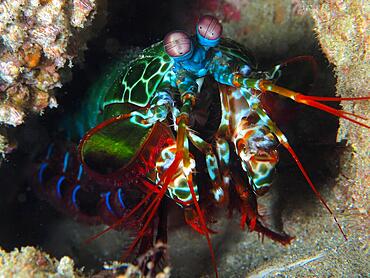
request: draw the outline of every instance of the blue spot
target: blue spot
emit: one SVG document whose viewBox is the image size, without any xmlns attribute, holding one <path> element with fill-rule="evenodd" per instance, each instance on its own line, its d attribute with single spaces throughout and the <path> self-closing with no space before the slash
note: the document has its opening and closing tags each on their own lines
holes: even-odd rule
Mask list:
<svg viewBox="0 0 370 278">
<path fill-rule="evenodd" d="M 108 209 L 114 216 L 115 214 L 112 208 L 110 202 L 110 198 L 109 200 L 111 193 L 112 192 L 108 192 L 107 194 L 106 192 L 105 198 L 105 202 Z"/>
<path fill-rule="evenodd" d="M 82 122 L 81 121 L 77 121 L 76 125 L 77 127 L 78 132 L 81 139 L 84 135 L 85 133 L 85 131 L 84 126 Z"/>
<path fill-rule="evenodd" d="M 58 181 L 57 184 L 57 194 L 58 198 L 62 198 L 61 190 L 61 186 L 64 180 L 65 180 L 65 176 L 61 176 Z"/>
<path fill-rule="evenodd" d="M 208 173 L 212 181 L 215 181 L 217 177 L 218 167 L 217 162 L 213 156 L 209 155 L 207 155 L 206 158 L 206 163 L 208 171 Z"/>
<path fill-rule="evenodd" d="M 79 208 L 76 201 L 76 195 L 78 191 L 78 189 L 79 191 L 81 187 L 82 186 L 78 185 L 73 189 L 72 196 L 72 200 L 74 206 L 76 206 L 74 207 L 78 209 Z"/>
<path fill-rule="evenodd" d="M 207 74 L 207 70 L 206 69 L 202 69 L 198 72 L 199 76 L 205 76 Z"/>
<path fill-rule="evenodd" d="M 251 70 L 251 68 L 247 65 L 245 65 L 240 68 L 240 73 L 245 77 L 246 77 L 250 74 Z"/>
<path fill-rule="evenodd" d="M 122 196 L 122 188 L 119 188 L 118 191 L 118 199 L 123 209 L 126 209 L 126 207 L 123 201 Z"/>
<path fill-rule="evenodd" d="M 42 183 L 43 179 L 43 174 L 48 165 L 49 164 L 45 162 L 43 163 L 42 163 L 39 170 L 38 177 L 39 183 Z"/>
<path fill-rule="evenodd" d="M 83 167 L 81 163 L 79 167 L 78 177 L 77 175 L 77 180 L 80 181 L 83 171 Z"/>
<path fill-rule="evenodd" d="M 126 263 L 121 263 L 123 264 L 111 266 L 105 265 L 102 267 L 106 270 L 116 270 L 126 268 L 124 269 L 128 268 L 128 264 Z"/>
<path fill-rule="evenodd" d="M 54 146 L 54 144 L 50 144 L 48 148 L 47 155 L 46 154 L 46 159 L 49 160 L 51 156 Z"/>
<path fill-rule="evenodd" d="M 65 173 L 67 169 L 68 165 L 69 157 L 69 152 L 66 152 L 64 158 L 63 169 L 63 173 Z"/>
</svg>

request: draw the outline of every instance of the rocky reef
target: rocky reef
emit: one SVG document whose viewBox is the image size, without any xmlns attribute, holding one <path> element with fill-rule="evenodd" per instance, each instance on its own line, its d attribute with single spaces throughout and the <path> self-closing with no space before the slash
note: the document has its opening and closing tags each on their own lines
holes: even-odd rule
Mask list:
<svg viewBox="0 0 370 278">
<path fill-rule="evenodd" d="M 20 250 L 16 249 L 13 251 L 8 253 L 1 249 L 0 250 L 0 277 L 16 277 L 20 278 L 37 277 L 56 277 L 67 277 L 82 278 L 82 272 L 75 269 L 73 260 L 68 257 L 63 257 L 59 261 L 54 258 L 52 258 L 47 254 L 33 247 L 22 247 Z"/>
<path fill-rule="evenodd" d="M 344 97 L 367 96 L 370 91 L 370 56 L 369 51 L 370 46 L 368 25 L 369 21 L 370 3 L 365 1 L 306 1 L 307 7 L 312 17 L 315 21 L 315 28 L 322 50 L 330 62 L 335 65 L 334 71 L 337 79 L 336 86 L 336 95 Z M 368 130 L 351 124 L 341 119 L 337 140 L 347 140 L 351 148 L 341 156 L 341 173 L 339 179 L 343 185 L 342 191 L 338 193 L 339 198 L 347 202 L 347 206 L 355 206 L 364 216 L 368 214 L 370 209 L 369 194 L 370 174 L 370 144 Z M 353 103 L 343 102 L 341 107 L 345 110 L 362 115 L 369 115 L 369 102 L 359 102 Z"/>
<path fill-rule="evenodd" d="M 76 268 L 73 260 L 69 257 L 65 256 L 58 260 L 36 248 L 27 246 L 20 249 L 16 249 L 11 252 L 7 252 L 1 249 L 0 250 L 0 277 L 8 277 L 27 278 L 31 277 L 48 278 L 57 278 L 61 277 L 72 278 L 81 278 L 85 277 L 100 278 L 115 278 L 113 277 L 126 278 L 152 277 L 159 278 L 170 278 L 170 268 L 166 267 L 161 271 L 155 274 L 145 275 L 142 273 L 143 265 L 142 267 L 143 259 L 150 269 L 150 261 L 146 260 L 148 256 L 144 256 L 141 260 L 141 265 L 135 265 L 127 263 L 114 262 L 105 265 L 106 270 L 100 272 L 95 274 L 91 274 L 83 273 L 83 269 L 78 269 Z"/>
<path fill-rule="evenodd" d="M 96 0 L 5 0 L 0 2 L 0 125 L 17 126 L 23 123 L 27 115 L 34 113 L 42 114 L 46 107 L 52 108 L 58 106 L 53 90 L 62 86 L 64 70 L 73 66 L 72 60 L 80 54 L 86 47 L 87 38 L 86 27 L 90 25 L 96 11 Z M 6 145 L 0 142 L 0 153 L 7 152 Z"/>
</svg>

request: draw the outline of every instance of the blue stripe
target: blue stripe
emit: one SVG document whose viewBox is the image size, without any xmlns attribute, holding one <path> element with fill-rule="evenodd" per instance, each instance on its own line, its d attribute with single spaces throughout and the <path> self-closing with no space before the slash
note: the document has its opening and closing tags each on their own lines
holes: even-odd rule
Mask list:
<svg viewBox="0 0 370 278">
<path fill-rule="evenodd" d="M 82 138 L 85 134 L 86 133 L 85 130 L 83 122 L 81 120 L 77 120 L 76 124 L 77 128 L 80 138 Z"/>
<path fill-rule="evenodd" d="M 61 186 L 64 180 L 65 180 L 65 176 L 61 176 L 58 181 L 57 184 L 57 194 L 58 198 L 62 198 L 61 191 Z"/>
<path fill-rule="evenodd" d="M 83 167 L 82 164 L 80 164 L 79 169 L 78 176 L 77 177 L 77 181 L 80 181 L 83 171 Z"/>
<path fill-rule="evenodd" d="M 76 206 L 74 207 L 78 209 L 79 208 L 76 201 L 76 195 L 78 191 L 78 189 L 79 191 L 81 187 L 82 186 L 78 185 L 73 189 L 72 196 L 72 200 L 74 206 Z"/>
<path fill-rule="evenodd" d="M 126 209 L 126 207 L 123 201 L 122 197 L 121 193 L 122 195 L 122 188 L 119 188 L 118 191 L 118 199 L 123 209 Z"/>
<path fill-rule="evenodd" d="M 38 177 L 39 183 L 42 183 L 43 181 L 43 174 L 48 165 L 48 163 L 44 162 L 40 165 L 39 174 L 38 172 Z"/>
<path fill-rule="evenodd" d="M 47 155 L 46 154 L 46 159 L 49 160 L 51 156 L 54 146 L 54 144 L 50 144 L 48 148 Z"/>
<path fill-rule="evenodd" d="M 112 271 L 116 270 L 126 268 L 124 269 L 128 268 L 129 265 L 126 263 L 122 263 L 119 265 L 115 265 L 113 266 L 109 265 L 105 265 L 102 267 L 106 270 L 114 270 Z"/>
<path fill-rule="evenodd" d="M 69 157 L 69 152 L 66 152 L 64 158 L 63 169 L 63 173 L 65 173 L 67 169 L 68 165 Z"/>
<path fill-rule="evenodd" d="M 115 214 L 111 206 L 109 198 L 110 198 L 111 192 L 107 192 L 109 193 L 106 193 L 105 198 L 105 202 L 108 209 L 114 216 Z"/>
</svg>

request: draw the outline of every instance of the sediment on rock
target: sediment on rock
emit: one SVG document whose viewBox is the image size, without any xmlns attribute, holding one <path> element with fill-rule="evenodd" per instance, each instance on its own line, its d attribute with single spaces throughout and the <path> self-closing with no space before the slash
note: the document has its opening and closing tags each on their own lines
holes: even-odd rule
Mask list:
<svg viewBox="0 0 370 278">
<path fill-rule="evenodd" d="M 62 86 L 63 80 L 61 70 L 72 66 L 72 60 L 86 48 L 85 44 L 90 35 L 81 35 L 82 32 L 86 33 L 86 27 L 90 26 L 96 12 L 97 6 L 96 0 L 38 0 L 34 1 L 20 0 L 5 0 L 0 2 L 0 124 L 10 126 L 17 126 L 23 123 L 28 114 L 35 113 L 41 114 L 47 107 L 52 108 L 57 106 L 57 102 L 54 96 L 54 89 Z M 0 153 L 2 154 L 6 151 L 0 146 Z"/>
</svg>

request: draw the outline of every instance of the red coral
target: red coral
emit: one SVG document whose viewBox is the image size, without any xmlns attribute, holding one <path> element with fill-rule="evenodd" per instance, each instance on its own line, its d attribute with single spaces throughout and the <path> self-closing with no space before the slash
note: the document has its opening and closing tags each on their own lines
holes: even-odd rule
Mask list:
<svg viewBox="0 0 370 278">
<path fill-rule="evenodd" d="M 226 3 L 222 5 L 222 13 L 224 17 L 224 21 L 240 21 L 241 17 L 241 15 L 240 11 L 237 7 L 230 3 Z"/>
<path fill-rule="evenodd" d="M 230 3 L 225 0 L 199 0 L 199 4 L 200 10 L 204 12 L 205 13 L 210 13 L 214 14 L 218 17 L 223 21 L 225 22 L 234 21 L 240 21 L 241 17 L 240 7 L 239 9 L 235 4 Z"/>
</svg>

